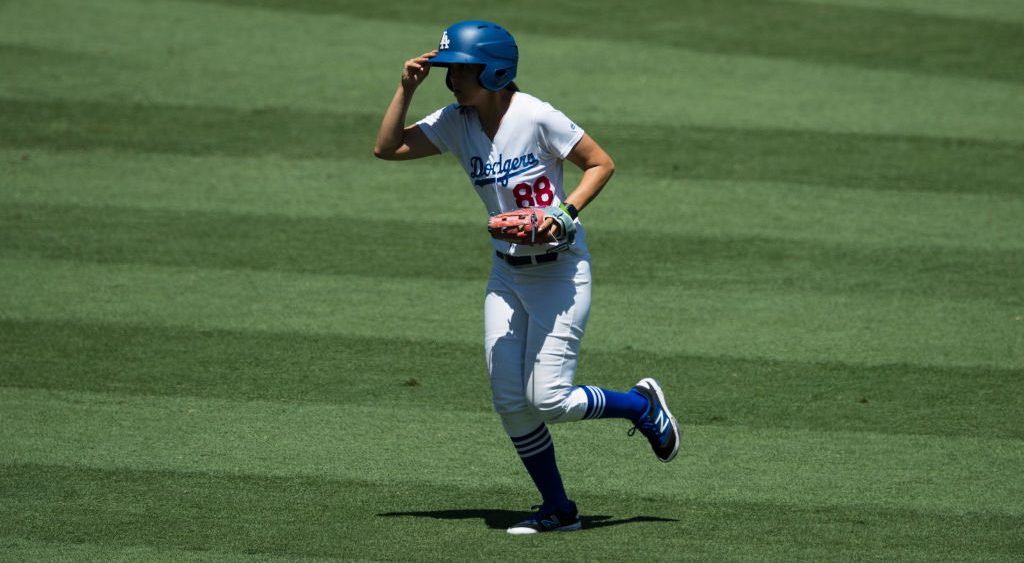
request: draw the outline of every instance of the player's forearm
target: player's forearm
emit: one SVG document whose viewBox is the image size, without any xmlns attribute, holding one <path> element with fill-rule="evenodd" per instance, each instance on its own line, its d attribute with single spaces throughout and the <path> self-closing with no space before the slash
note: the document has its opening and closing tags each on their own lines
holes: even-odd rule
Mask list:
<svg viewBox="0 0 1024 563">
<path fill-rule="evenodd" d="M 615 165 L 611 157 L 588 135 L 585 133 L 566 158 L 581 169 L 583 173 L 581 180 L 575 189 L 566 198 L 565 203 L 571 204 L 578 210 L 585 208 L 601 191 L 614 173 Z"/>
<path fill-rule="evenodd" d="M 413 96 L 413 89 L 407 89 L 404 85 L 400 85 L 386 111 L 379 130 L 374 149 L 375 156 L 382 158 L 387 158 L 395 155 L 396 151 L 402 146 L 404 140 L 406 116 Z"/>
<path fill-rule="evenodd" d="M 609 181 L 615 170 L 614 162 L 609 158 L 604 162 L 585 168 L 578 186 L 566 197 L 565 203 L 571 204 L 578 210 L 584 209 L 601 191 Z"/>
</svg>

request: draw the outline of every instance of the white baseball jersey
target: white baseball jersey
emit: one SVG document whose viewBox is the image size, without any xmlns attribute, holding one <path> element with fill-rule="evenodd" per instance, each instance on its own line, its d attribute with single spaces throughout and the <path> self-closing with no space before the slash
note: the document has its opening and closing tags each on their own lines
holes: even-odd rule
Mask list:
<svg viewBox="0 0 1024 563">
<path fill-rule="evenodd" d="M 523 92 L 516 92 L 493 140 L 484 131 L 475 109 L 453 103 L 416 122 L 427 137 L 442 153 L 450 152 L 459 160 L 490 215 L 527 207 L 543 207 L 560 204 L 565 198 L 563 182 L 563 161 L 583 136 L 584 131 L 551 105 Z M 520 245 L 492 239 L 495 250 L 512 255 L 545 254 L 555 243 L 534 246 Z M 570 251 L 584 256 L 588 255 L 583 228 L 578 219 L 576 241 Z"/>
</svg>

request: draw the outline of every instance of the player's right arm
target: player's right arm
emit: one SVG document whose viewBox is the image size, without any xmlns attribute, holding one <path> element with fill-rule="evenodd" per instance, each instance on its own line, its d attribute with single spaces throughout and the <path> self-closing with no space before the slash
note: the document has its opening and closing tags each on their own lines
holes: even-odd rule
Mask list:
<svg viewBox="0 0 1024 563">
<path fill-rule="evenodd" d="M 418 125 L 405 126 L 406 116 L 415 90 L 428 76 L 430 69 L 429 59 L 436 55 L 436 50 L 405 61 L 401 81 L 392 100 L 387 109 L 381 124 L 374 148 L 374 156 L 387 160 L 407 160 L 440 154 L 440 150 L 427 138 Z"/>
</svg>

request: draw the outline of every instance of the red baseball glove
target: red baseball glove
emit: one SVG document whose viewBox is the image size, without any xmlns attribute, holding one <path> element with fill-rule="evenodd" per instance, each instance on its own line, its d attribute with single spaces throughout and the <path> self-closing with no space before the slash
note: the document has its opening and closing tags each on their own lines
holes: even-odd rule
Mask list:
<svg viewBox="0 0 1024 563">
<path fill-rule="evenodd" d="M 540 231 L 541 226 L 547 216 L 543 208 L 525 208 L 490 216 L 488 223 L 488 231 L 493 238 L 517 244 L 530 245 L 545 244 L 550 242 Z"/>
</svg>

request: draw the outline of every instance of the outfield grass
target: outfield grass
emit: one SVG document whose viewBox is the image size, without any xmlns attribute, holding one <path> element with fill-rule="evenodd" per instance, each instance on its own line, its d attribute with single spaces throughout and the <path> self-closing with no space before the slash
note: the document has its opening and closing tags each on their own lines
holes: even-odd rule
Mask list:
<svg viewBox="0 0 1024 563">
<path fill-rule="evenodd" d="M 0 561 L 515 561 L 738 560 L 1020 561 L 1024 555 L 1024 188 L 1024 7 L 1012 0 L 667 0 L 507 3 L 481 9 L 476 1 L 372 3 L 320 0 L 0 0 Z M 577 382 L 624 389 L 645 375 L 660 377 L 685 431 L 682 453 L 671 465 L 660 464 L 622 422 L 596 421 L 552 427 L 569 492 L 582 507 L 584 532 L 522 539 L 503 533 L 538 500 L 490 405 L 481 344 L 482 299 L 490 258 L 480 204 L 449 157 L 399 164 L 374 160 L 371 145 L 403 60 L 432 48 L 445 25 L 471 16 L 501 21 L 521 45 L 520 86 L 565 110 L 612 154 L 619 168 L 610 186 L 584 215 L 594 260 L 594 304 Z M 436 75 L 418 93 L 410 114 L 419 117 L 451 100 Z"/>
</svg>

